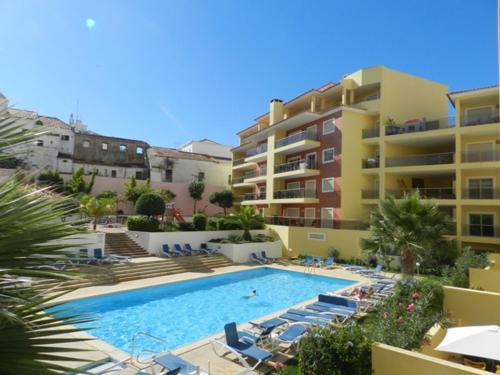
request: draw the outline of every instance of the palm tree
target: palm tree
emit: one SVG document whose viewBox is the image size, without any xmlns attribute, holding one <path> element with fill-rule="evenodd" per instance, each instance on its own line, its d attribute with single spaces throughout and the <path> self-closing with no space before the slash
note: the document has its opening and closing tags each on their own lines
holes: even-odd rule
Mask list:
<svg viewBox="0 0 500 375">
<path fill-rule="evenodd" d="M 251 227 L 252 229 L 252 224 L 258 221 L 258 215 L 255 214 L 255 206 L 241 206 L 239 211 L 235 214 L 236 218 L 240 224 L 243 231 L 242 239 L 246 241 L 251 241 L 252 239 L 250 232 Z"/>
<path fill-rule="evenodd" d="M 19 277 L 65 278 L 78 277 L 78 273 L 38 268 L 42 266 L 49 265 L 58 259 L 62 259 L 67 245 L 60 240 L 68 236 L 82 233 L 86 230 L 81 222 L 62 222 L 61 217 L 73 212 L 72 198 L 60 196 L 51 192 L 49 188 L 38 188 L 29 186 L 18 175 L 0 183 L 0 366 L 2 374 L 21 374 L 25 375 L 46 374 L 55 374 L 72 370 L 53 361 L 72 361 L 72 352 L 82 350 L 72 348 L 72 344 L 83 339 L 69 338 L 60 334 L 75 332 L 79 330 L 68 325 L 89 321 L 77 315 L 67 315 L 64 319 L 56 312 L 62 312 L 60 307 L 51 301 L 59 295 L 47 297 L 45 293 Z M 22 126 L 6 110 L 0 113 L 0 159 L 12 157 L 8 151 L 14 150 L 13 146 L 21 142 L 27 142 L 36 135 L 33 131 L 21 132 Z M 46 309 L 50 307 L 54 310 L 49 314 Z"/>
<path fill-rule="evenodd" d="M 379 207 L 371 212 L 370 237 L 364 241 L 363 249 L 374 254 L 387 254 L 396 251 L 400 253 L 402 272 L 406 275 L 413 275 L 417 257 L 427 249 L 432 249 L 444 240 L 443 235 L 449 233 L 451 222 L 448 216 L 441 212 L 433 202 L 421 200 L 418 191 L 405 196 L 400 202 L 391 196 L 380 202 Z"/>
<path fill-rule="evenodd" d="M 117 198 L 100 197 L 102 198 L 94 197 L 91 195 L 84 195 L 81 200 L 81 208 L 84 213 L 89 217 L 93 219 L 93 229 L 96 230 L 98 220 L 103 216 L 111 214 L 115 210 L 117 203 Z"/>
</svg>

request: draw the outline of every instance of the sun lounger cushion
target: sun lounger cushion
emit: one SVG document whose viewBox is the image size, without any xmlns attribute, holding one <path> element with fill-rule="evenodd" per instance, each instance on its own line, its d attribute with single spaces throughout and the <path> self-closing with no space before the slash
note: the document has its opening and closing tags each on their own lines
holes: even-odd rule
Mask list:
<svg viewBox="0 0 500 375">
<path fill-rule="evenodd" d="M 166 354 L 161 356 L 154 359 L 154 363 L 155 362 L 164 368 L 172 370 L 180 368 L 180 372 L 178 373 L 185 374 L 189 374 L 194 372 L 198 369 L 195 366 L 179 357 L 172 354 Z"/>
</svg>

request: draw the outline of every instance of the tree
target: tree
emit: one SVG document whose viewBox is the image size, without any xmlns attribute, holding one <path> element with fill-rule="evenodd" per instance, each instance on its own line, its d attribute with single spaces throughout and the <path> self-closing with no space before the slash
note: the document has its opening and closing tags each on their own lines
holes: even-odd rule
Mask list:
<svg viewBox="0 0 500 375">
<path fill-rule="evenodd" d="M 93 219 L 93 229 L 96 230 L 98 221 L 103 216 L 111 214 L 115 210 L 117 203 L 117 198 L 101 197 L 94 197 L 90 195 L 84 195 L 81 199 L 81 209 L 85 214 Z"/>
<path fill-rule="evenodd" d="M 209 196 L 209 202 L 216 205 L 224 209 L 224 215 L 228 214 L 227 213 L 227 208 L 231 208 L 233 204 L 233 195 L 232 191 L 228 190 L 223 190 L 225 191 L 215 192 Z"/>
<path fill-rule="evenodd" d="M 150 179 L 147 179 L 145 183 L 141 184 L 138 184 L 135 177 L 131 176 L 125 183 L 124 195 L 126 200 L 131 202 L 135 205 L 137 201 L 142 194 L 152 192 L 151 183 Z"/>
<path fill-rule="evenodd" d="M 193 214 L 197 213 L 196 212 L 197 202 L 202 199 L 203 194 L 205 189 L 205 184 L 202 182 L 204 181 L 196 180 L 192 182 L 191 182 L 188 188 L 190 196 L 194 201 L 194 205 Z"/>
<path fill-rule="evenodd" d="M 86 183 L 84 176 L 84 171 L 83 167 L 82 167 L 73 172 L 72 176 L 68 182 L 66 187 L 67 191 L 71 194 L 77 195 L 90 194 L 94 184 L 96 175 L 97 173 L 95 169 L 93 170 L 90 181 Z"/>
<path fill-rule="evenodd" d="M 168 189 L 161 189 L 155 192 L 160 195 L 166 203 L 167 203 L 173 200 L 176 196 L 176 194 L 170 190 Z"/>
<path fill-rule="evenodd" d="M 400 202 L 391 196 L 380 202 L 379 207 L 372 212 L 370 226 L 370 237 L 364 241 L 364 249 L 373 254 L 387 254 L 395 251 L 399 252 L 401 259 L 402 273 L 409 275 L 413 275 L 417 257 L 428 249 L 432 249 L 445 241 L 443 236 L 448 233 L 451 226 L 451 222 L 448 216 L 441 212 L 436 204 L 432 202 L 421 200 L 418 191 L 404 197 Z"/>
<path fill-rule="evenodd" d="M 155 193 L 143 193 L 139 198 L 136 203 L 136 212 L 139 214 L 145 215 L 151 218 L 155 216 L 162 215 L 165 211 L 165 202 L 159 194 Z"/>
<path fill-rule="evenodd" d="M 251 241 L 252 239 L 250 232 L 254 223 L 259 220 L 258 216 L 261 216 L 255 214 L 255 206 L 241 206 L 239 212 L 235 216 L 244 232 L 241 238 L 246 241 Z"/>
<path fill-rule="evenodd" d="M 52 171 L 51 170 L 44 172 L 40 173 L 37 179 L 39 184 L 42 185 L 51 187 L 54 191 L 58 193 L 62 193 L 64 190 L 64 183 L 63 179 L 59 174 L 57 171 Z"/>
<path fill-rule="evenodd" d="M 78 277 L 81 270 L 71 272 L 39 269 L 40 266 L 47 266 L 63 256 L 62 252 L 67 245 L 61 240 L 65 237 L 82 233 L 86 230 L 82 224 L 68 221 L 61 221 L 61 217 L 74 212 L 71 208 L 72 198 L 52 194 L 44 190 L 26 186 L 21 178 L 14 176 L 0 183 L 0 262 L 0 360 L 2 374 L 13 375 L 57 374 L 76 371 L 53 361 L 69 361 L 76 357 L 74 353 L 80 350 L 73 345 L 83 339 L 60 335 L 64 332 L 69 333 L 81 330 L 70 326 L 90 321 L 77 315 L 68 315 L 68 310 L 64 311 L 51 300 L 59 295 L 47 297 L 46 293 L 34 287 L 29 283 L 23 282 L 17 277 L 65 278 Z M 27 142 L 33 138 L 33 131 L 23 132 L 16 122 L 7 112 L 0 112 L 0 159 L 6 155 L 5 150 L 21 142 Z M 54 309 L 47 313 L 49 306 Z M 65 313 L 65 318 L 61 318 L 61 313 Z"/>
</svg>

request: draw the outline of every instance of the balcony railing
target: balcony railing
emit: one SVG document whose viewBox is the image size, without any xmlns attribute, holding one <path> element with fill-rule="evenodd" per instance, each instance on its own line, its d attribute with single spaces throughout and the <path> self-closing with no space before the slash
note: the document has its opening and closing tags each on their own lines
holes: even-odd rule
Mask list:
<svg viewBox="0 0 500 375">
<path fill-rule="evenodd" d="M 385 133 L 387 136 L 401 134 L 430 131 L 432 130 L 452 128 L 455 126 L 455 117 L 447 117 L 433 120 L 428 120 L 424 119 L 408 122 L 404 124 L 392 125 L 385 125 Z"/>
<path fill-rule="evenodd" d="M 311 190 L 300 188 L 298 189 L 292 189 L 282 190 L 274 192 L 274 199 L 283 199 L 304 198 L 317 198 L 317 195 L 315 190 Z"/>
<path fill-rule="evenodd" d="M 481 162 L 496 161 L 500 161 L 500 151 L 496 151 L 490 150 L 492 151 L 474 152 L 466 152 L 462 154 L 462 162 Z"/>
<path fill-rule="evenodd" d="M 245 178 L 244 176 L 240 177 L 233 177 L 231 181 L 232 185 L 236 184 L 243 183 Z"/>
<path fill-rule="evenodd" d="M 263 153 L 267 152 L 267 144 L 263 144 L 251 149 L 250 149 L 246 151 L 246 157 L 249 157 L 257 155 Z"/>
<path fill-rule="evenodd" d="M 416 155 L 402 157 L 386 158 L 386 167 L 403 166 L 429 165 L 452 164 L 454 161 L 454 152 L 447 152 L 443 153 L 439 153 Z"/>
<path fill-rule="evenodd" d="M 463 228 L 463 235 L 467 236 L 490 237 L 496 238 L 500 238 L 500 228 L 492 225 L 482 225 L 466 224 Z"/>
<path fill-rule="evenodd" d="M 463 198 L 466 199 L 500 199 L 500 189 L 488 188 L 470 188 L 468 189 L 463 189 Z"/>
<path fill-rule="evenodd" d="M 362 167 L 365 168 L 379 168 L 379 158 L 377 157 L 372 157 L 374 158 L 370 158 L 362 160 Z"/>
<path fill-rule="evenodd" d="M 277 148 L 283 147 L 300 141 L 307 140 L 317 141 L 318 140 L 318 136 L 317 132 L 315 132 L 301 131 L 301 132 L 294 134 L 282 139 L 276 141 L 275 146 Z"/>
<path fill-rule="evenodd" d="M 244 158 L 239 158 L 241 159 L 233 160 L 233 166 L 235 166 L 240 165 L 244 163 Z"/>
<path fill-rule="evenodd" d="M 288 172 L 291 171 L 309 169 L 316 169 L 316 163 L 307 162 L 306 160 L 297 160 L 299 161 L 295 161 L 278 165 L 275 168 L 274 172 L 275 174 Z"/>
<path fill-rule="evenodd" d="M 267 173 L 267 168 L 265 167 L 258 170 L 256 170 L 245 173 L 245 177 L 243 178 L 248 179 L 263 176 L 265 176 Z"/>
<path fill-rule="evenodd" d="M 468 117 L 466 116 L 462 117 L 461 122 L 461 126 L 473 126 L 500 122 L 500 118 L 499 113 L 492 113 L 492 114 L 481 116 L 474 116 Z"/>
<path fill-rule="evenodd" d="M 378 199 L 380 195 L 380 194 L 379 190 L 362 190 L 361 193 L 362 199 Z"/>
<path fill-rule="evenodd" d="M 264 192 L 260 192 L 262 193 L 248 193 L 240 196 L 242 201 L 251 200 L 265 200 L 266 198 L 266 193 Z"/>
<path fill-rule="evenodd" d="M 365 97 L 364 97 L 360 99 L 356 100 L 352 103 L 353 105 L 368 101 L 376 100 L 380 98 L 380 94 L 379 92 L 375 92 L 375 93 L 370 94 Z"/>
<path fill-rule="evenodd" d="M 348 221 L 314 218 L 294 217 L 276 216 L 266 217 L 265 220 L 266 224 L 275 225 L 306 227 L 324 228 L 337 229 L 360 230 L 366 230 L 369 228 L 369 224 L 359 221 Z"/>
<path fill-rule="evenodd" d="M 363 139 L 368 138 L 372 138 L 381 136 L 380 135 L 380 129 L 378 126 L 377 128 L 365 129 L 362 130 L 362 137 Z"/>
<path fill-rule="evenodd" d="M 450 187 L 439 187 L 435 188 L 417 188 L 403 189 L 387 190 L 387 194 L 392 196 L 398 199 L 405 197 L 404 196 L 416 191 L 420 192 L 420 197 L 424 199 L 456 199 L 454 188 Z"/>
</svg>

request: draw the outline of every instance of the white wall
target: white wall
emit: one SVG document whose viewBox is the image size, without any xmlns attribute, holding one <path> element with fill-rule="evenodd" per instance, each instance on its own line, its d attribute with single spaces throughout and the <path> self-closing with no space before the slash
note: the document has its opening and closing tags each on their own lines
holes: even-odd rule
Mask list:
<svg viewBox="0 0 500 375">
<path fill-rule="evenodd" d="M 281 250 L 282 246 L 281 239 L 273 242 L 248 243 L 240 244 L 234 244 L 208 243 L 208 249 L 217 249 L 222 254 L 228 258 L 234 263 L 248 263 L 253 261 L 250 258 L 251 253 L 255 253 L 260 257 L 263 250 L 266 252 L 266 256 L 272 258 L 279 258 L 283 255 Z"/>
<path fill-rule="evenodd" d="M 73 251 L 78 253 L 80 249 L 87 248 L 89 251 L 89 255 L 93 255 L 92 251 L 96 248 L 101 248 L 104 254 L 105 238 L 105 233 L 88 233 L 78 235 L 70 236 L 58 241 L 60 243 L 70 245 L 75 245 L 69 247 L 64 251 Z"/>
<path fill-rule="evenodd" d="M 181 148 L 182 151 L 189 152 L 204 154 L 219 157 L 227 158 L 232 159 L 232 154 L 230 150 L 231 146 L 224 145 L 211 142 L 206 142 L 192 141 Z"/>
<path fill-rule="evenodd" d="M 193 249 L 199 248 L 202 243 L 206 243 L 213 239 L 220 238 L 226 238 L 231 234 L 241 234 L 242 230 L 229 230 L 227 231 L 196 231 L 157 232 L 128 231 L 128 236 L 151 254 L 160 256 L 162 252 L 162 245 L 167 244 L 172 247 L 176 243 L 183 245 L 186 243 L 190 243 Z M 269 235 L 269 230 L 251 230 L 252 235 L 261 234 Z"/>
<path fill-rule="evenodd" d="M 83 163 L 74 163 L 73 166 L 74 170 L 81 168 L 83 168 L 86 175 L 91 175 L 95 167 L 98 176 L 108 177 L 112 177 L 112 170 L 116 171 L 116 178 L 128 178 L 132 176 L 136 177 L 136 172 L 144 172 L 145 168 L 128 167 L 124 167 L 116 165 L 112 166 L 108 165 L 95 164 Z"/>
</svg>

